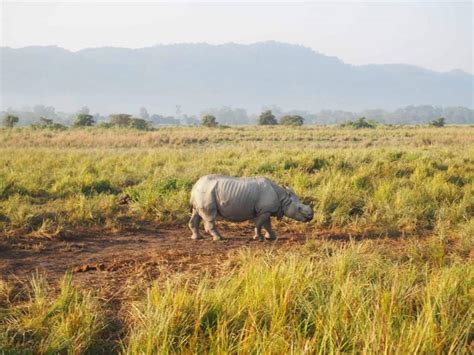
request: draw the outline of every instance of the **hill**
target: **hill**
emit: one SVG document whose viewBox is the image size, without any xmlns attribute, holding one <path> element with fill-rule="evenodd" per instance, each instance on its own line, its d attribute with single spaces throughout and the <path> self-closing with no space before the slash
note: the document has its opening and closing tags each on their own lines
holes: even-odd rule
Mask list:
<svg viewBox="0 0 474 355">
<path fill-rule="evenodd" d="M 404 64 L 365 65 L 359 66 L 347 64 L 337 58 L 324 55 L 305 47 L 277 42 L 262 42 L 249 45 L 228 43 L 223 45 L 193 44 L 160 45 L 138 49 L 116 48 L 92 48 L 73 52 L 57 47 L 28 47 L 16 49 L 6 47 L 0 48 L 3 107 L 42 104 L 53 105 L 63 110 L 76 110 L 84 104 L 99 112 L 136 111 L 138 107 L 145 106 L 154 111 L 173 113 L 176 105 L 181 105 L 184 112 L 197 112 L 207 108 L 227 105 L 246 108 L 251 111 L 260 110 L 262 106 L 276 104 L 288 110 L 297 109 L 314 111 L 324 109 L 359 110 L 378 108 L 389 110 L 408 105 L 464 106 L 473 108 L 474 76 L 458 70 L 442 73 Z"/>
</svg>

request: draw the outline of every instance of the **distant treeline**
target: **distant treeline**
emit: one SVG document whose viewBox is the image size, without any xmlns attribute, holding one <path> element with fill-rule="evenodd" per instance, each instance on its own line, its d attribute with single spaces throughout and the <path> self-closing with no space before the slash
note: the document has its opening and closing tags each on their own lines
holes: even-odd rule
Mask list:
<svg viewBox="0 0 474 355">
<path fill-rule="evenodd" d="M 286 111 L 277 106 L 268 106 L 261 109 L 270 110 L 278 121 L 285 116 L 297 115 L 303 118 L 305 124 L 340 124 L 355 120 L 360 117 L 364 117 L 382 124 L 426 124 L 442 116 L 448 124 L 474 124 L 474 110 L 464 107 L 436 107 L 429 105 L 419 105 L 400 108 L 391 112 L 380 109 L 374 109 L 357 112 L 353 112 L 338 110 L 325 110 L 315 113 L 302 110 L 294 110 Z M 221 125 L 252 125 L 258 122 L 259 114 L 248 114 L 244 108 L 234 108 L 226 106 L 218 108 L 212 108 L 205 110 L 198 115 L 189 115 L 178 112 L 174 115 L 163 115 L 155 113 L 150 114 L 145 107 L 140 108 L 138 114 L 129 116 L 145 120 L 150 126 L 171 125 L 199 125 L 201 117 L 208 115 L 214 116 Z M 1 116 L 12 115 L 19 118 L 18 126 L 24 126 L 41 124 L 46 119 L 67 126 L 73 125 L 78 114 L 91 115 L 96 125 L 108 123 L 113 115 L 102 115 L 98 113 L 92 113 L 87 106 L 74 113 L 61 112 L 50 106 L 38 105 L 31 108 L 16 109 L 10 108 L 5 111 L 1 112 Z"/>
<path fill-rule="evenodd" d="M 305 124 L 339 124 L 355 120 L 360 117 L 365 117 L 369 120 L 372 120 L 382 124 L 426 124 L 440 117 L 444 117 L 448 124 L 474 124 L 474 110 L 464 107 L 436 107 L 429 105 L 420 105 L 416 106 L 412 105 L 401 108 L 391 112 L 380 109 L 373 109 L 356 112 L 352 112 L 340 110 L 323 110 L 317 113 L 311 113 L 307 111 L 293 110 L 284 112 L 278 111 L 278 107 L 271 107 L 272 111 L 277 117 L 285 115 L 299 115 L 305 118 Z"/>
</svg>

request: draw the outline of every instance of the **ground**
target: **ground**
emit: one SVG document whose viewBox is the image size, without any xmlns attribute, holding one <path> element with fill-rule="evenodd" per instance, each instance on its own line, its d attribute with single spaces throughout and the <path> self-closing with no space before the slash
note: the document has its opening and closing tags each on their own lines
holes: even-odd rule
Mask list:
<svg viewBox="0 0 474 355">
<path fill-rule="evenodd" d="M 221 269 L 222 264 L 232 252 L 243 248 L 264 249 L 293 247 L 306 241 L 306 234 L 292 232 L 288 227 L 282 227 L 278 230 L 280 237 L 275 241 L 258 242 L 252 239 L 253 229 L 250 224 L 221 224 L 220 228 L 227 238 L 217 243 L 208 236 L 201 240 L 195 241 L 190 239 L 190 230 L 185 226 L 148 227 L 138 231 L 102 232 L 92 230 L 77 232 L 73 235 L 49 239 L 43 239 L 24 237 L 0 238 L 0 276 L 5 280 L 21 282 L 29 278 L 34 271 L 47 275 L 49 280 L 53 282 L 63 277 L 67 271 L 73 272 L 75 281 L 83 286 L 100 290 L 110 295 L 119 294 L 137 281 L 152 280 L 164 274 L 192 271 L 203 271 L 214 272 Z"/>
<path fill-rule="evenodd" d="M 279 237 L 276 241 L 265 241 L 261 242 L 253 240 L 253 226 L 249 223 L 238 224 L 221 222 L 219 226 L 226 239 L 222 241 L 213 241 L 211 237 L 204 233 L 204 239 L 196 241 L 190 239 L 190 231 L 186 226 L 147 227 L 136 231 L 102 232 L 95 230 L 86 230 L 69 235 L 52 239 L 45 238 L 13 237 L 0 239 L 0 276 L 3 280 L 22 284 L 36 272 L 46 275 L 48 280 L 54 285 L 68 271 L 73 273 L 75 282 L 83 287 L 99 291 L 103 297 L 130 295 L 130 288 L 138 284 L 144 287 L 153 280 L 173 274 L 187 272 L 200 272 L 218 273 L 228 266 L 225 262 L 233 253 L 246 248 L 254 250 L 287 249 L 296 248 L 304 244 L 307 240 L 320 241 L 335 240 L 343 243 L 359 237 L 322 230 L 313 230 L 309 227 L 295 231 L 291 226 L 282 226 L 275 228 Z M 401 241 L 382 237 L 378 242 L 384 244 L 399 245 Z"/>
</svg>

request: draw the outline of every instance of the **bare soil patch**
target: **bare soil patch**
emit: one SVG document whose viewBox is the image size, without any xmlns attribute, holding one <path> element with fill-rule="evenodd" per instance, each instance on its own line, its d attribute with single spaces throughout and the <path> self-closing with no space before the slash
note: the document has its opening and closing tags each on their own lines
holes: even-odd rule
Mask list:
<svg viewBox="0 0 474 355">
<path fill-rule="evenodd" d="M 184 273 L 201 274 L 199 273 L 221 274 L 231 270 L 232 266 L 226 262 L 231 254 L 244 249 L 259 250 L 290 250 L 302 245 L 309 239 L 323 241 L 328 239 L 337 242 L 345 243 L 350 240 L 373 239 L 373 236 L 350 236 L 346 234 L 336 234 L 330 231 L 317 231 L 309 226 L 304 229 L 296 229 L 292 226 L 282 223 L 276 226 L 277 241 L 253 241 L 253 225 L 249 223 L 236 224 L 221 222 L 219 228 L 226 239 L 222 241 L 213 241 L 207 233 L 203 233 L 204 239 L 196 241 L 189 238 L 191 234 L 187 226 L 167 226 L 154 228 L 147 226 L 135 231 L 109 232 L 100 232 L 96 230 L 77 232 L 72 236 L 49 239 L 30 237 L 12 237 L 0 236 L 0 278 L 21 288 L 35 272 L 45 276 L 51 285 L 56 286 L 66 272 L 72 272 L 74 282 L 82 287 L 92 290 L 107 302 L 123 301 L 146 288 L 152 280 L 163 280 L 173 274 Z M 378 238 L 380 243 L 393 249 L 400 247 L 400 238 Z"/>
<path fill-rule="evenodd" d="M 85 232 L 75 236 L 51 239 L 43 239 L 23 237 L 15 238 L 0 237 L 0 276 L 4 281 L 23 283 L 35 272 L 45 275 L 53 284 L 69 271 L 73 273 L 74 281 L 84 287 L 96 290 L 106 298 L 116 295 L 124 294 L 125 289 L 138 285 L 143 285 L 142 281 L 150 281 L 169 274 L 188 271 L 213 273 L 222 270 L 223 263 L 233 251 L 245 248 L 264 249 L 289 247 L 304 243 L 308 234 L 290 232 L 285 228 L 278 230 L 279 238 L 275 241 L 258 242 L 253 240 L 253 228 L 249 225 L 220 224 L 220 228 L 226 239 L 215 243 L 208 235 L 204 234 L 204 239 L 197 241 L 191 240 L 189 228 L 183 226 L 112 233 Z"/>
</svg>

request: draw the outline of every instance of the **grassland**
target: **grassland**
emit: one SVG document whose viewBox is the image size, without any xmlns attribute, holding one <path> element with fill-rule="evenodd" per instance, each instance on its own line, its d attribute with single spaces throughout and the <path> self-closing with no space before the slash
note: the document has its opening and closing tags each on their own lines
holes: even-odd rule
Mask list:
<svg viewBox="0 0 474 355">
<path fill-rule="evenodd" d="M 265 175 L 291 187 L 306 200 L 315 203 L 316 218 L 313 223 L 316 228 L 333 228 L 362 232 L 389 234 L 429 233 L 439 228 L 460 232 L 470 227 L 473 202 L 472 189 L 474 162 L 474 128 L 428 129 L 424 128 L 382 129 L 363 131 L 328 128 L 304 128 L 298 129 L 276 128 L 257 129 L 252 127 L 210 130 L 197 128 L 165 129 L 153 132 L 101 130 L 57 132 L 24 130 L 2 131 L 0 137 L 0 228 L 5 234 L 19 232 L 49 236 L 79 227 L 99 225 L 108 228 L 119 228 L 128 222 L 183 223 L 188 217 L 188 203 L 190 188 L 200 175 L 218 173 L 240 176 Z M 117 205 L 117 199 L 126 194 L 131 197 L 132 203 L 125 209 Z"/>
<path fill-rule="evenodd" d="M 0 348 L 7 352 L 85 352 L 164 353 L 173 352 L 250 353 L 324 353 L 354 352 L 373 353 L 468 353 L 472 351 L 473 331 L 472 327 L 474 274 L 472 266 L 474 226 L 474 127 L 425 128 L 421 127 L 382 127 L 366 130 L 343 129 L 334 127 L 244 127 L 240 128 L 165 128 L 150 132 L 97 129 L 59 131 L 17 129 L 0 131 L 0 232 L 3 238 L 25 235 L 35 238 L 58 238 L 93 228 L 119 233 L 123 229 L 145 226 L 183 226 L 189 217 L 188 199 L 192 184 L 201 175 L 215 173 L 243 176 L 264 175 L 293 188 L 303 199 L 315 203 L 315 218 L 309 227 L 287 220 L 279 224 L 307 234 L 308 243 L 293 250 L 245 251 L 230 256 L 217 277 L 203 273 L 167 275 L 121 304 L 120 321 L 123 325 L 119 335 L 110 337 L 110 315 L 106 304 L 89 290 L 78 289 L 67 275 L 58 291 L 38 275 L 19 294 L 5 281 L 0 286 Z M 321 230 L 347 236 L 347 242 L 314 239 L 316 232 Z M 132 199 L 126 206 L 117 202 L 126 194 Z"/>
</svg>

